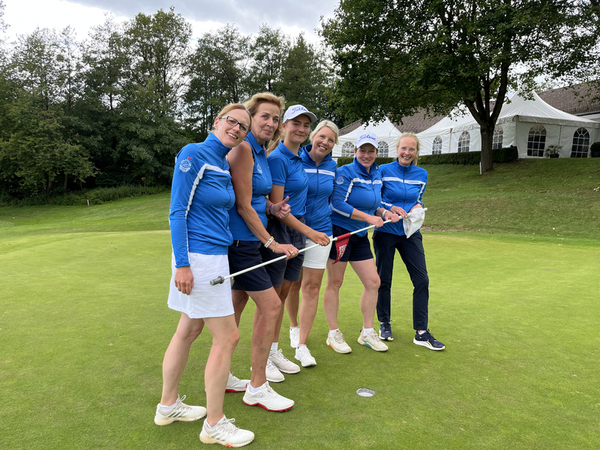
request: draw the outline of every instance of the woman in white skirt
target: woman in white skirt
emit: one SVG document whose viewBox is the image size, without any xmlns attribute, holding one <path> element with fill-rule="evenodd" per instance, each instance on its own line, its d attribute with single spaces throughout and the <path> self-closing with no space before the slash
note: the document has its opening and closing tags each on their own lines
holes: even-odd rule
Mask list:
<svg viewBox="0 0 600 450">
<path fill-rule="evenodd" d="M 233 104 L 225 107 L 215 119 L 214 129 L 203 143 L 186 145 L 177 155 L 171 195 L 170 224 L 173 249 L 173 271 L 168 302 L 169 308 L 182 312 L 179 324 L 166 352 L 163 363 L 163 386 L 161 402 L 157 406 L 155 421 L 156 425 L 167 425 L 175 421 L 194 421 L 206 416 L 199 439 L 205 443 L 216 443 L 230 447 L 238 447 L 249 444 L 255 437 L 251 431 L 238 429 L 223 413 L 223 401 L 230 368 L 231 357 L 239 339 L 239 332 L 235 321 L 230 282 L 211 286 L 210 279 L 229 274 L 228 247 L 233 241 L 229 227 L 228 212 L 235 200 L 226 155 L 234 147 L 241 143 L 250 129 L 251 116 L 242 104 Z M 205 368 L 206 407 L 185 405 L 178 395 L 179 383 L 187 361 L 191 345 L 203 330 L 205 324 L 212 336 L 212 346 Z"/>
</svg>

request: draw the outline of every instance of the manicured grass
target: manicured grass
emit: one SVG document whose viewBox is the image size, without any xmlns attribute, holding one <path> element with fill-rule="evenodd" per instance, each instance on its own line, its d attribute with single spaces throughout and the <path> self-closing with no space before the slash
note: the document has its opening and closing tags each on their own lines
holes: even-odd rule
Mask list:
<svg viewBox="0 0 600 450">
<path fill-rule="evenodd" d="M 429 181 L 425 196 L 425 203 L 428 208 L 426 226 L 434 230 L 447 230 L 476 231 L 488 233 L 504 233 L 600 239 L 600 158 L 588 159 L 565 159 L 521 160 L 508 164 L 497 164 L 491 173 L 480 176 L 474 166 L 423 166 L 429 173 Z"/>
<path fill-rule="evenodd" d="M 394 339 L 387 354 L 378 354 L 355 343 L 361 324 L 358 304 L 361 286 L 350 269 L 341 292 L 340 326 L 353 350 L 351 355 L 337 355 L 325 345 L 327 327 L 321 306 L 308 345 L 319 364 L 274 386 L 278 392 L 297 401 L 292 411 L 279 415 L 243 405 L 240 394 L 226 394 L 225 413 L 258 435 L 251 448 L 270 449 L 348 448 L 497 449 L 597 448 L 600 441 L 598 346 L 599 237 L 583 231 L 544 232 L 541 223 L 530 234 L 475 227 L 483 233 L 426 232 L 424 239 L 431 281 L 430 329 L 448 348 L 440 353 L 412 345 L 411 286 L 401 263 L 396 267 L 393 291 Z M 201 423 L 178 423 L 157 428 L 151 419 L 160 396 L 162 358 L 179 316 L 165 306 L 170 271 L 170 240 L 167 228 L 168 195 L 158 195 L 87 207 L 0 208 L 0 381 L 0 447 L 21 449 L 88 448 L 181 448 L 202 446 L 198 439 Z M 494 175 L 471 179 L 472 167 L 436 172 L 430 167 L 431 184 L 425 198 L 428 208 L 427 223 L 450 228 L 436 212 L 481 188 L 505 169 L 497 166 Z M 205 404 L 203 371 L 211 339 L 206 333 L 194 344 L 180 390 L 190 404 Z M 249 377 L 252 306 L 242 316 L 241 340 L 233 359 L 233 372 L 240 377 Z M 281 345 L 289 359 L 293 357 L 287 338 L 285 319 Z M 374 398 L 361 398 L 355 393 L 361 386 L 376 390 Z M 542 180 L 529 180 L 524 192 Z M 526 196 L 514 193 L 519 202 L 526 202 Z M 456 199 L 442 189 L 456 190 Z M 574 203 L 584 196 L 573 192 Z M 588 204 L 598 200 L 590 193 Z"/>
</svg>

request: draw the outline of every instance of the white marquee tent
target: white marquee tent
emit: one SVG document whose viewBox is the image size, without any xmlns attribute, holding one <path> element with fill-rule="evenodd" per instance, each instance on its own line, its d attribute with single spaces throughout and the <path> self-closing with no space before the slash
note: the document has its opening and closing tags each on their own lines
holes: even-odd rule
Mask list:
<svg viewBox="0 0 600 450">
<path fill-rule="evenodd" d="M 505 147 L 514 146 L 518 148 L 519 158 L 537 157 L 544 156 L 544 151 L 549 145 L 561 146 L 559 153 L 560 157 L 571 157 L 573 151 L 581 155 L 589 154 L 589 144 L 600 140 L 600 123 L 595 121 L 563 112 L 547 104 L 534 92 L 532 100 L 525 99 L 517 92 L 511 97 L 510 101 L 504 104 L 496 125 L 494 141 L 497 147 Z M 420 154 L 426 155 L 435 153 L 455 153 L 459 151 L 481 151 L 480 127 L 470 114 L 452 119 L 447 117 L 418 135 L 421 145 Z"/>
<path fill-rule="evenodd" d="M 359 127 L 351 132 L 339 137 L 339 144 L 334 145 L 332 156 L 334 158 L 345 156 L 354 156 L 354 149 L 357 138 L 363 133 L 367 131 L 373 132 L 377 137 L 379 144 L 378 156 L 383 156 L 396 157 L 397 155 L 395 148 L 398 139 L 402 133 L 386 118 L 385 121 L 376 125 L 369 124 Z"/>
</svg>

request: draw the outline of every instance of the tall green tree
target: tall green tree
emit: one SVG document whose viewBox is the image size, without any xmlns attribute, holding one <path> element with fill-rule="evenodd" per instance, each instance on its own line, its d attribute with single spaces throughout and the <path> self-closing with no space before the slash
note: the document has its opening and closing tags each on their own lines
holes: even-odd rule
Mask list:
<svg viewBox="0 0 600 450">
<path fill-rule="evenodd" d="M 57 108 L 48 109 L 40 107 L 39 100 L 34 94 L 23 92 L 16 101 L 10 104 L 8 113 L 12 117 L 10 135 L 0 143 L 0 182 L 1 190 L 15 197 L 20 197 L 49 194 L 57 184 L 66 190 L 69 180 L 80 183 L 93 176 L 96 170 L 90 159 L 88 151 L 74 139 L 66 137 L 62 118 L 63 112 Z"/>
<path fill-rule="evenodd" d="M 36 98 L 36 105 L 48 110 L 61 101 L 61 89 L 60 74 L 58 69 L 57 60 L 60 53 L 60 47 L 58 37 L 55 31 L 47 29 L 37 29 L 29 35 L 20 36 L 13 50 L 11 60 L 15 75 L 20 87 Z"/>
<path fill-rule="evenodd" d="M 38 29 L 28 36 L 21 36 L 14 47 L 0 84 L 4 106 L 1 118 L 3 128 L 0 145 L 0 190 L 18 196 L 48 194 L 57 186 L 67 189 L 70 182 L 81 183 L 95 174 L 96 170 L 88 151 L 81 143 L 78 135 L 70 125 L 72 118 L 70 109 L 80 96 L 81 78 L 78 49 L 72 30 L 67 28 L 59 34 L 46 29 Z M 9 88 L 8 94 L 2 87 Z"/>
<path fill-rule="evenodd" d="M 124 34 L 124 46 L 126 50 L 130 69 L 119 106 L 122 117 L 119 128 L 118 151 L 127 153 L 131 161 L 126 170 L 131 174 L 130 183 L 168 183 L 172 174 L 173 158 L 185 142 L 180 119 L 183 111 L 182 102 L 187 82 L 186 74 L 189 55 L 189 42 L 191 35 L 191 25 L 172 8 L 167 12 L 160 10 L 152 16 L 139 13 L 126 28 Z"/>
<path fill-rule="evenodd" d="M 190 79 L 189 89 L 186 95 L 187 112 L 190 125 L 200 139 L 204 138 L 212 126 L 216 114 L 225 104 L 243 101 L 249 93 L 247 83 L 249 60 L 249 52 L 248 37 L 241 34 L 237 28 L 232 25 L 228 25 L 213 32 L 205 33 L 198 41 L 197 46 L 192 56 L 189 75 Z"/>
<path fill-rule="evenodd" d="M 276 84 L 281 81 L 283 67 L 290 48 L 290 44 L 289 40 L 280 29 L 273 29 L 266 25 L 262 25 L 258 34 L 253 41 L 250 47 L 252 58 L 248 75 L 248 90 L 253 93 L 268 91 L 266 92 L 274 92 Z"/>
<path fill-rule="evenodd" d="M 284 60 L 280 81 L 275 84 L 275 93 L 285 96 L 287 105 L 302 104 L 320 117 L 324 116 L 327 109 L 327 101 L 326 94 L 329 82 L 332 78 L 332 70 L 329 66 L 324 50 L 317 49 L 311 44 L 307 42 L 302 32 L 291 46 Z"/>
<path fill-rule="evenodd" d="M 341 79 L 337 86 L 337 98 L 342 108 L 355 118 L 365 121 L 382 118 L 387 115 L 397 122 L 424 106 L 431 112 L 446 113 L 457 105 L 465 105 L 480 126 L 482 146 L 482 171 L 493 169 L 491 153 L 494 128 L 509 88 L 531 89 L 539 75 L 550 74 L 560 77 L 585 64 L 585 57 L 598 40 L 590 10 L 596 1 L 534 0 L 430 0 L 423 1 L 395 0 L 342 0 L 334 18 L 323 22 L 322 35 L 333 51 L 334 59 L 339 66 Z"/>
<path fill-rule="evenodd" d="M 83 46 L 82 59 L 84 66 L 84 97 L 76 106 L 80 124 L 80 133 L 90 151 L 94 163 L 100 172 L 95 179 L 95 186 L 113 186 L 132 182 L 128 169 L 132 163 L 132 158 L 123 147 L 119 147 L 120 125 L 124 118 L 120 106 L 124 98 L 129 79 L 130 67 L 130 60 L 124 37 L 124 25 L 115 23 L 113 16 L 108 16 L 104 23 L 92 29 L 89 38 Z"/>
</svg>

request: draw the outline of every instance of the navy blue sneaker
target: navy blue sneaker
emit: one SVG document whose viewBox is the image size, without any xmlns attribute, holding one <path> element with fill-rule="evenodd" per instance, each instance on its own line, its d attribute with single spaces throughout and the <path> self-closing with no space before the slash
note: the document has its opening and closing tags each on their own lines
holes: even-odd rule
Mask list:
<svg viewBox="0 0 600 450">
<path fill-rule="evenodd" d="M 381 340 L 388 341 L 392 341 L 393 337 L 390 323 L 388 322 L 382 322 L 380 328 L 379 336 Z"/>
<path fill-rule="evenodd" d="M 432 350 L 436 351 L 440 351 L 445 349 L 445 345 L 441 342 L 435 339 L 431 333 L 427 329 L 423 334 L 419 334 L 417 330 L 413 343 L 417 345 L 423 346 Z"/>
</svg>

